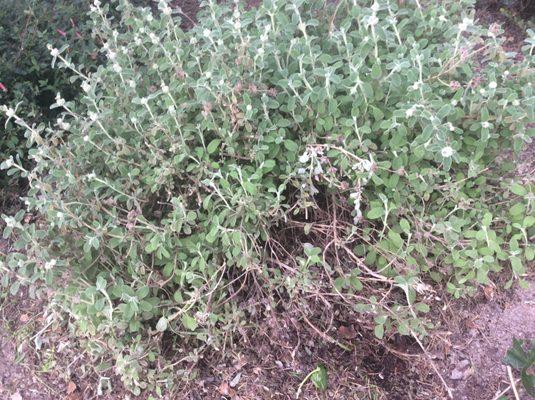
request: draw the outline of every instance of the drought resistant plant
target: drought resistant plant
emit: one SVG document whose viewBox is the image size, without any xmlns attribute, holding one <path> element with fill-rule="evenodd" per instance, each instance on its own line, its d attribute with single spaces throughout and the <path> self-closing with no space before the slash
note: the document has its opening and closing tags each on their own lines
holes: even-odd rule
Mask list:
<svg viewBox="0 0 535 400">
<path fill-rule="evenodd" d="M 496 272 L 504 271 L 511 281 L 523 279 L 525 260 L 533 260 L 534 185 L 516 183 L 507 163 L 495 162 L 505 149 L 520 151 L 533 134 L 533 45 L 526 44 L 524 62 L 517 63 L 501 48 L 500 32 L 473 25 L 470 1 L 436 3 L 347 0 L 326 6 L 324 1 L 266 0 L 256 9 L 245 11 L 242 5 L 206 1 L 198 25 L 187 33 L 181 30 L 168 3 L 160 2 L 161 17 L 122 1 L 116 7 L 123 17 L 117 26 L 108 19 L 109 7 L 95 0 L 90 11 L 108 63 L 92 73 L 77 68 L 62 49 L 50 48 L 54 64 L 70 69 L 84 93 L 79 102 L 66 101 L 59 93 L 54 104 L 63 114 L 53 130 L 29 125 L 13 108 L 3 107 L 7 118 L 26 129 L 35 166 L 31 171 L 10 158 L 1 167 L 19 171 L 30 181 L 27 210 L 5 218 L 4 237 L 13 237 L 16 252 L 7 255 L 3 284 L 14 292 L 23 283 L 55 290 L 54 303 L 70 316 L 70 326 L 77 335 L 106 339 L 90 343 L 92 353 L 103 358 L 113 355 L 116 370 L 132 390 L 139 392 L 157 332 L 170 331 L 178 335 L 192 362 L 205 347 L 222 348 L 234 329 L 262 310 L 239 306 L 247 297 L 262 296 L 267 307 L 294 307 L 307 314 L 317 299 L 331 299 L 370 318 L 364 320 L 380 339 L 396 331 L 417 336 L 426 333 L 421 313 L 426 313 L 434 285 L 444 285 L 454 297 L 475 292 L 480 285 L 491 285 Z M 37 215 L 35 222 L 24 222 L 25 212 Z"/>
</svg>

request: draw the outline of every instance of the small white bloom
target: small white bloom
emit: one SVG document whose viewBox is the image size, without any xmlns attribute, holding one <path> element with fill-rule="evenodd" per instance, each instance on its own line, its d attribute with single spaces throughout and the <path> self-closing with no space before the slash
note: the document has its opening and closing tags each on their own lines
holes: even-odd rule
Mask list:
<svg viewBox="0 0 535 400">
<path fill-rule="evenodd" d="M 363 170 L 369 172 L 372 168 L 373 164 L 372 161 L 368 160 L 362 160 L 360 164 Z"/>
<path fill-rule="evenodd" d="M 494 81 L 493 81 L 489 83 L 489 88 L 492 89 L 496 89 L 497 87 L 497 83 Z"/>
<path fill-rule="evenodd" d="M 486 90 L 483 88 L 482 87 L 479 91 L 479 92 L 481 95 L 485 95 L 486 94 Z"/>
<path fill-rule="evenodd" d="M 135 88 L 136 86 L 136 84 L 134 80 L 130 80 L 129 82 L 129 86 L 132 88 Z"/>
<path fill-rule="evenodd" d="M 305 175 L 306 173 L 306 169 L 304 168 L 299 168 L 298 171 L 297 171 L 299 175 Z"/>
<path fill-rule="evenodd" d="M 252 109 L 252 105 L 248 104 L 246 107 L 246 109 L 247 111 L 251 111 Z"/>
<path fill-rule="evenodd" d="M 65 105 L 65 101 L 61 96 L 59 92 L 56 95 L 56 104 L 61 107 Z"/>
<path fill-rule="evenodd" d="M 170 90 L 169 87 L 162 82 L 161 87 L 161 89 L 164 94 L 168 94 Z"/>
<path fill-rule="evenodd" d="M 368 20 L 370 26 L 375 26 L 379 21 L 376 15 L 374 14 L 369 18 L 369 22 Z"/>
<path fill-rule="evenodd" d="M 113 64 L 113 70 L 117 73 L 121 73 L 122 71 L 122 67 L 118 64 Z"/>
<path fill-rule="evenodd" d="M 111 60 L 115 60 L 116 58 L 116 53 L 110 50 L 109 52 L 108 50 L 108 58 Z"/>
<path fill-rule="evenodd" d="M 100 7 L 101 3 L 99 0 L 94 0 L 94 1 L 93 3 L 95 7 Z"/>
<path fill-rule="evenodd" d="M 307 152 L 303 153 L 299 158 L 299 161 L 302 163 L 307 163 L 310 159 L 310 158 Z"/>
<path fill-rule="evenodd" d="M 88 180 L 92 180 L 96 178 L 96 174 L 93 172 L 89 174 L 88 173 L 86 177 L 87 179 Z"/>
<path fill-rule="evenodd" d="M 176 111 L 176 109 L 174 105 L 170 105 L 168 108 L 168 112 L 171 113 L 175 113 Z"/>
<path fill-rule="evenodd" d="M 98 115 L 94 112 L 90 111 L 89 110 L 88 115 L 91 121 L 95 122 L 98 118 Z"/>
<path fill-rule="evenodd" d="M 9 168 L 14 165 L 14 162 L 12 156 L 9 157 L 9 158 L 4 161 L 6 162 L 4 162 L 7 168 Z"/>
<path fill-rule="evenodd" d="M 50 51 L 50 52 L 53 57 L 57 57 L 60 53 L 58 49 L 56 48 L 52 48 Z"/>
<path fill-rule="evenodd" d="M 259 48 L 258 51 L 258 53 L 260 56 L 264 55 L 264 50 L 263 48 Z"/>
<path fill-rule="evenodd" d="M 15 116 L 15 110 L 13 108 L 9 108 L 5 107 L 7 108 L 3 109 L 5 113 L 8 118 L 11 118 Z"/>
<path fill-rule="evenodd" d="M 237 31 L 238 30 L 241 28 L 241 22 L 238 20 L 237 19 L 234 23 L 234 27 Z"/>
<path fill-rule="evenodd" d="M 154 70 L 158 70 L 159 69 L 159 65 L 156 63 L 154 63 L 153 62 L 152 67 Z"/>
<path fill-rule="evenodd" d="M 513 105 L 514 106 L 519 106 L 520 104 L 519 100 L 515 99 L 515 101 L 514 99 L 512 103 Z"/>
<path fill-rule="evenodd" d="M 313 171 L 314 176 L 315 175 L 319 175 L 323 173 L 323 169 L 321 165 L 319 164 L 317 165 L 316 165 Z"/>
<path fill-rule="evenodd" d="M 142 41 L 137 35 L 134 39 L 135 44 L 139 46 L 142 44 Z"/>
<path fill-rule="evenodd" d="M 211 71 L 207 71 L 205 74 L 206 78 L 209 79 L 213 76 L 212 75 Z"/>
<path fill-rule="evenodd" d="M 442 14 L 439 18 L 439 21 L 443 22 L 447 22 L 448 21 L 446 17 L 443 15 Z"/>
<path fill-rule="evenodd" d="M 152 14 L 148 13 L 150 14 L 147 14 L 146 19 L 148 22 L 152 22 L 153 21 L 153 17 Z"/>
<path fill-rule="evenodd" d="M 91 87 L 91 86 L 87 81 L 83 81 L 81 85 L 82 88 L 84 92 L 88 93 L 90 91 Z"/>
<path fill-rule="evenodd" d="M 412 107 L 407 110 L 406 110 L 405 114 L 407 118 L 409 118 L 413 116 L 416 110 L 416 109 L 414 106 Z"/>
<path fill-rule="evenodd" d="M 449 131 L 453 131 L 452 132 L 456 129 L 455 128 L 451 122 L 448 122 L 447 126 L 448 126 Z"/>
<path fill-rule="evenodd" d="M 152 32 L 149 35 L 150 39 L 153 44 L 158 44 L 159 40 L 158 36 Z"/>
<path fill-rule="evenodd" d="M 458 103 L 458 101 L 454 99 L 452 101 L 451 99 L 451 104 L 452 106 L 456 106 Z"/>
<path fill-rule="evenodd" d="M 485 122 L 481 122 L 483 123 L 481 124 L 483 128 L 487 129 L 490 128 L 491 124 L 487 121 L 483 121 Z"/>
<path fill-rule="evenodd" d="M 211 36 L 211 30 L 207 28 L 206 27 L 203 31 L 203 36 L 207 38 L 210 38 Z"/>
<path fill-rule="evenodd" d="M 140 99 L 140 104 L 145 105 L 145 106 L 148 105 L 148 98 L 144 97 Z"/>
<path fill-rule="evenodd" d="M 89 136 L 88 135 L 84 135 L 83 137 L 83 141 L 85 142 L 89 142 Z"/>
<path fill-rule="evenodd" d="M 166 5 L 162 10 L 162 11 L 164 15 L 169 16 L 172 14 L 172 9 Z"/>
<path fill-rule="evenodd" d="M 442 157 L 446 158 L 451 157 L 454 153 L 454 152 L 453 148 L 449 146 L 445 146 L 445 147 L 441 149 L 441 153 Z"/>
<path fill-rule="evenodd" d="M 57 261 L 58 260 L 53 259 L 45 263 L 44 267 L 46 270 L 50 270 L 51 269 L 56 265 Z"/>
<path fill-rule="evenodd" d="M 503 74 L 505 77 L 509 76 L 510 72 L 508 70 L 503 73 Z"/>
<path fill-rule="evenodd" d="M 379 9 L 379 4 L 376 2 L 374 2 L 371 7 L 371 9 L 373 12 L 377 12 Z"/>
</svg>

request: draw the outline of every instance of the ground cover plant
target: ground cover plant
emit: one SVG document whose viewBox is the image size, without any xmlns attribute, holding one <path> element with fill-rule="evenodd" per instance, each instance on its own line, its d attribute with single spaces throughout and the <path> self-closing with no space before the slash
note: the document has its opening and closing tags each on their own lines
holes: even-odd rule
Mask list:
<svg viewBox="0 0 535 400">
<path fill-rule="evenodd" d="M 50 314 L 59 321 L 65 316 L 73 333 L 87 340 L 88 350 L 106 371 L 110 364 L 135 394 L 155 380 L 151 364 L 158 355 L 158 341 L 164 333 L 177 336 L 189 362 L 198 360 L 204 351 L 222 351 L 232 344 L 236 332 L 253 324 L 257 316 L 272 309 L 297 310 L 301 319 L 316 314 L 327 325 L 334 308 L 363 314 L 363 327 L 380 339 L 399 333 L 421 341 L 430 327 L 425 317 L 435 289 L 444 287 L 453 298 L 474 294 L 480 286 L 492 286 L 497 272 L 508 277 L 507 287 L 524 279 L 526 261 L 533 261 L 534 185 L 514 181 L 509 163 L 497 162 L 507 148 L 520 151 L 533 135 L 533 32 L 526 43 L 521 63 L 503 50 L 497 25 L 486 29 L 473 25 L 471 1 L 434 3 L 345 0 L 337 3 L 268 0 L 247 12 L 241 3 L 204 2 L 198 25 L 186 32 L 179 27 L 180 12 L 161 1 L 157 18 L 149 9 L 135 8 L 127 2 L 93 3 L 90 13 L 106 64 L 93 71 L 78 67 L 64 48 L 49 47 L 53 65 L 70 72 L 82 93 L 79 101 L 68 101 L 58 92 L 52 107 L 62 112 L 54 127 L 32 124 L 12 105 L 2 106 L 7 120 L 25 129 L 35 166 L 30 169 L 12 157 L 2 163 L 2 168 L 28 179 L 27 209 L 5 218 L 4 238 L 11 238 L 17 251 L 3 257 L 3 285 L 13 293 L 28 284 L 34 296 L 51 296 Z M 320 337 L 343 348 L 347 345 L 316 328 Z M 324 386 L 319 372 L 309 377 L 317 387 Z"/>
</svg>

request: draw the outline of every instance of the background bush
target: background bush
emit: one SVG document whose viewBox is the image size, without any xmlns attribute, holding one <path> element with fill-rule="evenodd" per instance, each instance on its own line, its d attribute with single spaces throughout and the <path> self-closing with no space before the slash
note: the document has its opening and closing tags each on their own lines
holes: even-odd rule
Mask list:
<svg viewBox="0 0 535 400">
<path fill-rule="evenodd" d="M 96 1 L 91 8 L 95 35 L 102 39 L 101 53 L 109 61 L 93 73 L 75 66 L 65 49 L 51 48 L 53 63 L 72 70 L 83 95 L 76 102 L 59 95 L 52 106 L 63 113 L 53 128 L 32 127 L 11 107 L 2 108 L 8 118 L 26 129 L 36 167 L 30 170 L 10 158 L 1 167 L 20 172 L 30 181 L 27 209 L 39 216 L 35 223 L 23 222 L 25 212 L 5 217 L 4 237 L 13 236 L 17 250 L 4 260 L 12 274 L 4 274 L 3 284 L 15 293 L 21 284 L 32 283 L 34 288 L 54 288 L 54 304 L 69 317 L 69 325 L 78 336 L 104 339 L 91 341 L 90 352 L 102 360 L 113 357 L 116 370 L 135 393 L 140 391 L 155 351 L 149 350 L 161 331 L 174 332 L 193 361 L 204 348 L 222 349 L 235 331 L 263 311 L 243 306 L 251 297 L 268 309 L 294 309 L 306 315 L 333 295 L 346 310 L 361 312 L 368 328 L 380 339 L 389 334 L 424 335 L 433 286 L 444 287 L 455 297 L 474 293 L 480 285 L 492 284 L 496 272 L 505 270 L 511 284 L 525 275 L 524 261 L 533 259 L 533 186 L 515 182 L 511 164 L 496 161 L 509 147 L 519 151 L 533 135 L 533 44 L 526 44 L 524 62 L 516 63 L 502 49 L 498 31 L 474 26 L 470 1 L 398 5 L 394 2 L 342 1 L 336 6 L 314 1 L 267 0 L 257 9 L 245 12 L 241 5 L 206 3 L 198 26 L 187 32 L 182 31 L 165 1 L 160 4 L 161 18 L 121 0 L 116 10 L 123 16 L 118 26 L 108 20 L 109 6 Z"/>
<path fill-rule="evenodd" d="M 88 2 L 80 0 L 56 1 L 30 0 L 3 0 L 0 12 L 0 82 L 3 86 L 0 90 L 0 103 L 13 105 L 20 102 L 19 111 L 31 122 L 36 121 L 47 124 L 57 118 L 58 110 L 50 110 L 57 92 L 61 92 L 67 99 L 72 99 L 79 93 L 69 82 L 70 74 L 51 66 L 50 54 L 46 46 L 49 42 L 60 49 L 63 45 L 69 45 L 69 51 L 73 56 L 73 62 L 84 63 L 87 67 L 94 66 L 97 58 L 96 47 L 87 23 Z M 0 158 L 17 155 L 24 158 L 26 153 L 23 129 L 11 123 L 4 128 L 6 120 L 2 117 L 0 121 L 2 132 L 0 139 Z M 0 179 L 6 184 L 5 176 L 1 175 Z"/>
</svg>

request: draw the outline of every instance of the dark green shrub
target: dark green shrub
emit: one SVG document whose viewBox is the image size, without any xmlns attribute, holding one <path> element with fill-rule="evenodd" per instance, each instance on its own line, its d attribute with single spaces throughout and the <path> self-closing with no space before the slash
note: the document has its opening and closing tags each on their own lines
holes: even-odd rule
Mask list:
<svg viewBox="0 0 535 400">
<path fill-rule="evenodd" d="M 83 63 L 88 67 L 96 63 L 96 46 L 87 25 L 88 2 L 84 0 L 61 0 L 57 1 L 35 0 L 3 0 L 0 10 L 0 91 L 0 103 L 13 105 L 20 103 L 18 111 L 27 116 L 29 122 L 36 121 L 47 124 L 57 117 L 59 110 L 51 110 L 56 93 L 60 92 L 68 99 L 73 99 L 79 92 L 72 87 L 69 81 L 71 74 L 51 66 L 50 54 L 47 45 L 49 43 L 58 48 L 68 44 L 74 62 L 78 64 Z M 3 115 L 0 119 L 0 159 L 4 159 L 11 155 L 25 158 L 26 150 L 26 142 L 23 137 L 24 129 L 12 123 L 7 124 Z M 0 181 L 5 182 L 5 176 L 0 175 Z"/>
</svg>

